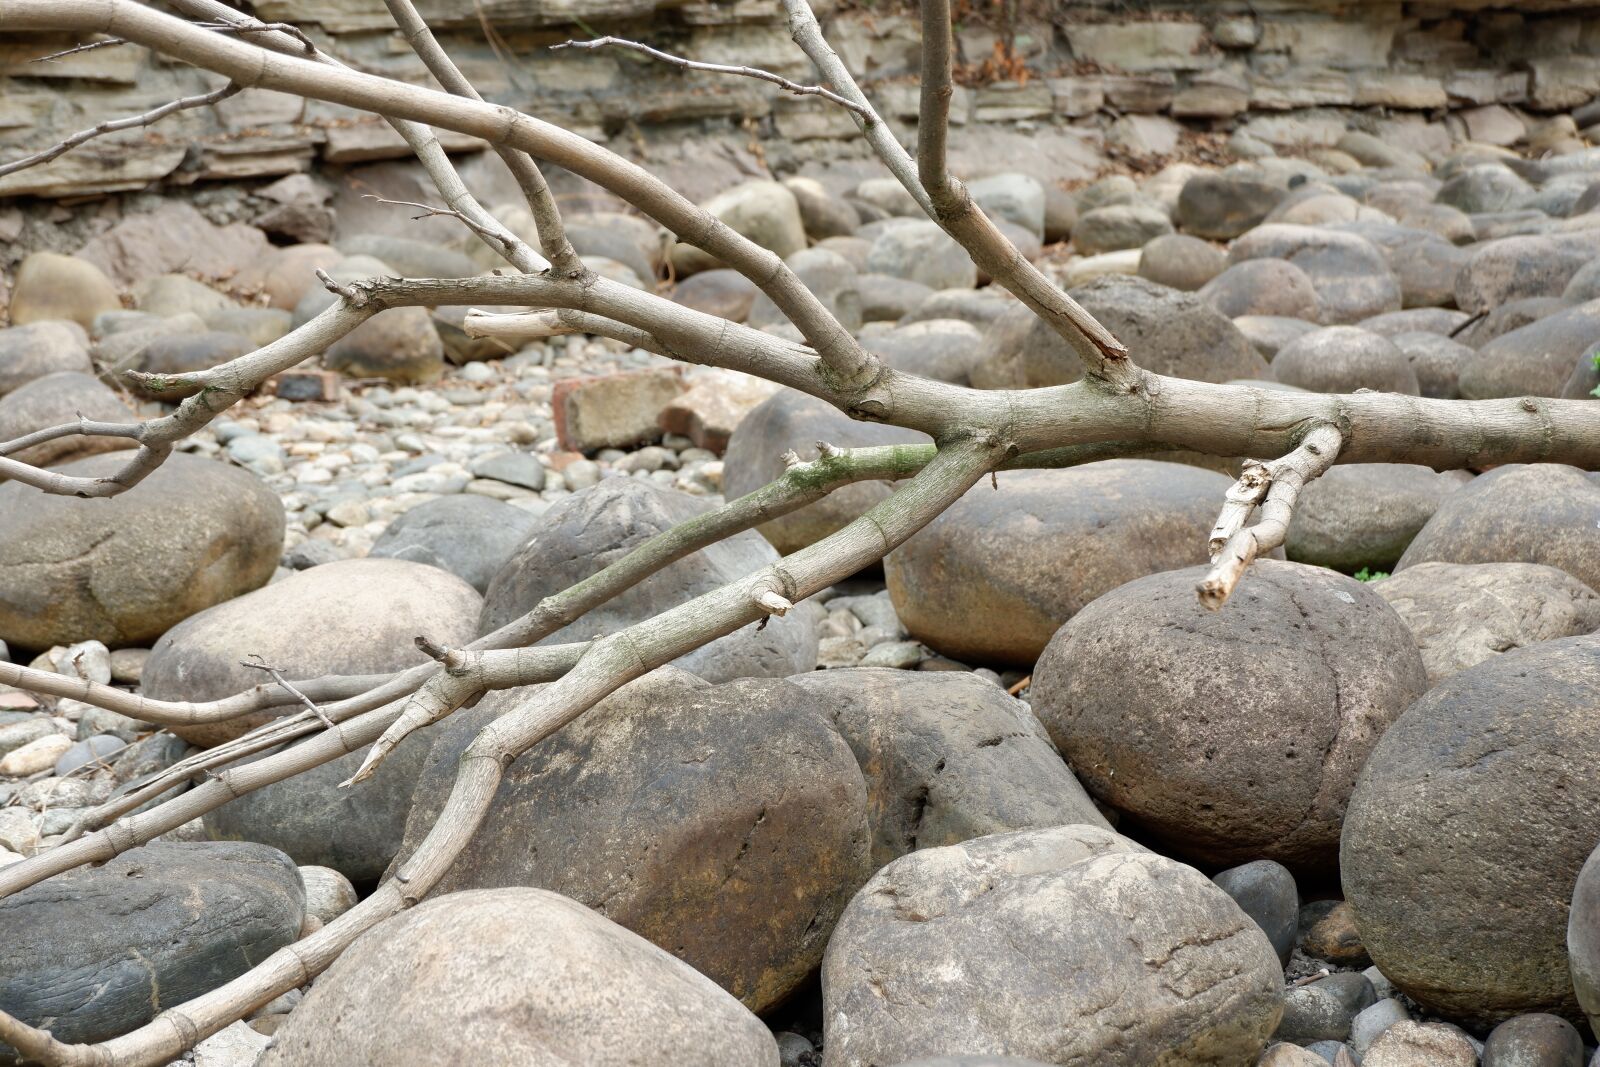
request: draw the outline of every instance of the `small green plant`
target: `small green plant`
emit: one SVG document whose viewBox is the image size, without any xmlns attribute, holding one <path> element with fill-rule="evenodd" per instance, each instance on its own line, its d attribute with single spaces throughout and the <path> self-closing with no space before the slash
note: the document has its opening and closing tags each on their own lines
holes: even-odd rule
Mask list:
<svg viewBox="0 0 1600 1067">
<path fill-rule="evenodd" d="M 1356 580 L 1364 582 L 1370 582 L 1388 578 L 1390 576 L 1388 572 L 1377 570 L 1371 570 L 1364 566 L 1353 575 Z"/>
<path fill-rule="evenodd" d="M 1600 371 L 1600 349 L 1591 354 L 1591 358 L 1596 369 Z M 1590 393 L 1591 396 L 1600 397 L 1600 386 L 1596 386 Z"/>
</svg>

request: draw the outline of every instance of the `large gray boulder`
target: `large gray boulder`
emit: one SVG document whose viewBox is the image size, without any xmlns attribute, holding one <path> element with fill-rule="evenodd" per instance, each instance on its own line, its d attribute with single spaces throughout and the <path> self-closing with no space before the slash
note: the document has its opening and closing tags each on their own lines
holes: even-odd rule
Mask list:
<svg viewBox="0 0 1600 1067">
<path fill-rule="evenodd" d="M 1482 563 L 1501 562 L 1541 563 L 1559 567 L 1590 587 L 1600 591 L 1600 524 L 1600 485 L 1576 468 L 1557 464 L 1503 465 L 1482 475 L 1446 498 L 1400 558 L 1396 571 L 1424 562 Z"/>
<path fill-rule="evenodd" d="M 1201 605 L 1194 591 L 1206 567 L 1158 573 L 1122 586 L 1094 601 L 1063 626 L 1039 659 L 1031 693 L 1036 712 L 1089 792 L 1175 856 L 1214 866 L 1271 858 L 1300 873 L 1325 873 L 1334 869 L 1345 807 L 1358 774 L 1379 735 L 1427 688 L 1424 665 L 1401 619 L 1364 584 L 1322 568 L 1264 559 L 1252 565 L 1227 603 L 1214 613 Z"/>
<path fill-rule="evenodd" d="M 1239 236 L 1263 221 L 1276 205 L 1289 194 L 1285 185 L 1248 166 L 1237 166 L 1218 172 L 1202 172 L 1190 178 L 1180 192 L 1176 210 L 1176 221 L 1185 232 L 1208 238 L 1228 240 Z"/>
<path fill-rule="evenodd" d="M 851 750 L 830 726 L 823 702 L 785 679 L 744 679 L 715 687 L 669 666 L 633 682 L 522 755 L 508 768 L 488 816 L 433 893 L 508 886 L 539 886 L 571 897 L 655 943 L 722 985 L 753 1010 L 764 1011 L 795 989 L 819 963 L 830 931 L 849 898 L 871 873 L 865 786 Z M 396 869 L 416 850 L 443 808 L 457 774 L 459 757 L 484 726 L 536 697 L 530 690 L 510 689 L 446 720 L 421 772 Z"/>
<path fill-rule="evenodd" d="M 153 843 L 124 853 L 99 866 L 79 867 L 0 900 L 0 936 L 7 948 L 0 956 L 0 1009 L 29 1025 L 48 1029 L 57 1040 L 69 1043 L 96 1042 L 118 1036 L 149 1022 L 153 1017 L 236 978 L 299 936 L 305 912 L 305 891 L 295 865 L 280 852 L 259 844 Z M 0 1041 L 0 1062 L 14 1062 L 6 1045 Z"/>
<path fill-rule="evenodd" d="M 1154 373 L 1216 383 L 1243 378 L 1271 378 L 1267 362 L 1229 320 L 1199 297 L 1137 277 L 1118 275 L 1099 278 L 1069 293 L 1128 347 L 1139 366 Z M 1082 377 L 1082 360 L 1067 342 L 1039 316 L 1020 304 L 1003 314 L 986 332 L 978 363 L 972 371 L 972 384 L 981 388 L 1029 388 L 1070 383 Z"/>
<path fill-rule="evenodd" d="M 933 319 L 910 323 L 862 337 L 863 347 L 886 362 L 893 369 L 960 385 L 968 385 L 971 371 L 982 359 L 983 333 L 974 325 L 960 319 Z"/>
<path fill-rule="evenodd" d="M 884 559 L 885 577 L 898 614 L 911 634 L 947 656 L 977 662 L 1032 663 L 1061 624 L 1098 596 L 1142 575 L 1205 561 L 1205 538 L 1230 481 L 1225 475 L 1180 464 L 1140 460 L 1112 460 L 1059 470 L 1001 472 L 997 491 L 984 481 Z"/>
<path fill-rule="evenodd" d="M 259 587 L 271 577 L 282 551 L 286 517 L 278 497 L 245 470 L 176 452 L 133 489 L 108 499 L 88 500 L 44 493 L 16 482 L 0 484 L 0 639 L 18 647 L 39 649 L 93 639 L 114 647 L 146 645 L 192 614 Z M 57 469 L 68 476 L 105 477 L 117 472 L 126 459 L 112 453 L 80 460 Z"/>
<path fill-rule="evenodd" d="M 402 560 L 352 559 L 317 566 L 197 614 L 166 632 L 153 648 L 142 677 L 143 693 L 153 699 L 208 701 L 239 692 L 263 681 L 262 673 L 241 663 L 255 655 L 298 680 L 330 674 L 381 674 L 428 662 L 413 642 L 420 634 L 445 647 L 459 648 L 472 640 L 481 598 L 465 581 L 437 568 Z M 220 723 L 179 726 L 172 730 L 192 743 L 208 747 L 230 739 L 284 712 L 279 708 Z"/>
<path fill-rule="evenodd" d="M 823 969 L 825 1067 L 865 1067 L 939 1055 L 1002 1053 L 1049 1063 L 1131 1067 L 1160 1063 L 1250 1064 L 1279 1021 L 1282 973 L 1267 937 L 1222 890 L 1194 869 L 1149 852 L 1108 830 L 1081 825 L 997 835 L 906 855 L 878 872 L 850 904 L 830 943 Z"/>
<path fill-rule="evenodd" d="M 1593 848 L 1600 819 L 1600 779 L 1592 771 L 1600 757 L 1600 732 L 1593 728 L 1594 710 L 1600 700 L 1600 637 L 1591 635 L 1541 643 L 1504 654 L 1454 674 L 1428 692 L 1389 728 L 1372 752 L 1350 801 L 1340 856 L 1344 895 L 1354 909 L 1364 945 L 1383 975 L 1428 1011 L 1478 1029 L 1524 1012 L 1543 1011 L 1580 1018 L 1567 957 L 1568 907 L 1574 882 Z"/>
<path fill-rule="evenodd" d="M 712 509 L 707 501 L 642 479 L 613 477 L 556 502 L 542 515 L 532 532 L 489 585 L 478 625 L 484 635 L 524 615 L 544 598 L 563 591 L 619 559 L 655 535 Z M 616 632 L 758 571 L 776 561 L 777 555 L 756 532 L 743 532 L 709 546 L 656 572 L 571 624 L 549 635 L 542 643 L 559 644 Z M 712 682 L 745 677 L 780 677 L 814 668 L 818 641 L 812 614 L 798 611 L 770 619 L 765 628 L 745 627 L 680 657 L 677 665 Z"/>
<path fill-rule="evenodd" d="M 1331 326 L 1296 338 L 1278 351 L 1271 366 L 1278 381 L 1315 392 L 1336 393 L 1366 389 L 1415 396 L 1421 391 L 1417 376 L 1404 352 L 1391 340 L 1353 326 Z"/>
<path fill-rule="evenodd" d="M 915 281 L 936 290 L 975 287 L 977 280 L 977 267 L 959 244 L 931 220 L 896 219 L 885 222 L 874 240 L 866 262 L 867 271 Z"/>
<path fill-rule="evenodd" d="M 1556 567 L 1530 563 L 1496 563 L 1462 564 L 1435 562 L 1417 564 L 1371 585 L 1394 608 L 1411 631 L 1424 660 L 1431 686 L 1451 675 L 1504 652 L 1545 641 L 1586 634 L 1600 630 L 1600 593 Z"/>
<path fill-rule="evenodd" d="M 477 494 L 460 494 L 433 498 L 402 513 L 384 531 L 373 545 L 369 557 L 401 559 L 436 566 L 457 575 L 481 593 L 537 525 L 537 518 L 528 511 Z"/>
<path fill-rule="evenodd" d="M 1456 277 L 1453 294 L 1456 305 L 1471 314 L 1524 298 L 1562 296 L 1569 283 L 1581 268 L 1593 261 L 1598 250 L 1594 241 L 1577 235 L 1532 235 L 1510 237 L 1480 243 L 1471 250 L 1470 256 Z"/>
<path fill-rule="evenodd" d="M 1600 343 L 1600 299 L 1542 317 L 1486 342 L 1473 357 L 1464 360 L 1459 372 L 1460 395 L 1470 400 L 1528 396 L 1561 397 L 1575 366 L 1592 357 Z"/>
<path fill-rule="evenodd" d="M 806 247 L 806 235 L 799 205 L 793 192 L 781 183 L 768 180 L 756 180 L 743 183 L 713 196 L 702 204 L 703 209 L 739 234 L 781 257 L 786 257 Z M 671 257 L 675 273 L 683 276 L 722 266 L 712 255 L 686 243 L 680 243 L 672 248 Z"/>
<path fill-rule="evenodd" d="M 750 493 L 785 474 L 784 452 L 793 450 L 805 461 L 817 458 L 817 441 L 843 448 L 929 442 L 931 438 L 920 432 L 883 424 L 855 421 L 826 401 L 784 387 L 751 411 L 732 432 L 724 458 L 724 493 L 729 500 Z M 823 499 L 761 525 L 758 530 L 780 553 L 789 554 L 832 534 L 883 500 L 893 491 L 889 482 L 867 481 L 840 487 Z"/>
<path fill-rule="evenodd" d="M 393 917 L 360 940 L 333 964 L 276 1034 L 259 1067 L 456 1067 L 462 1063 L 624 1067 L 778 1067 L 778 1051 L 770 1030 L 714 983 L 667 953 L 580 904 L 537 888 L 509 888 L 448 895 Z"/>
<path fill-rule="evenodd" d="M 31 379 L 0 397 L 0 441 L 8 441 L 41 430 L 68 423 L 76 423 L 80 416 L 94 421 L 129 424 L 139 420 L 111 389 L 89 374 L 75 371 L 60 371 Z M 58 466 L 93 455 L 138 447 L 137 443 L 125 437 L 73 435 L 33 445 L 9 454 L 9 458 L 38 467 Z"/>
<path fill-rule="evenodd" d="M 1361 568 L 1389 570 L 1448 495 L 1472 479 L 1463 472 L 1436 472 L 1425 466 L 1409 464 L 1346 464 L 1335 466 L 1303 488 L 1284 547 L 1288 559 L 1352 572 Z"/>
<path fill-rule="evenodd" d="M 1317 292 L 1323 324 L 1348 324 L 1402 307 L 1401 290 L 1382 253 L 1371 243 L 1358 235 L 1320 228 L 1277 223 L 1260 226 L 1236 240 L 1230 249 L 1230 261 L 1235 264 L 1257 258 L 1277 258 L 1287 260 L 1308 274 Z"/>
<path fill-rule="evenodd" d="M 1225 316 L 1236 319 L 1247 316 L 1292 318 L 1314 322 L 1321 321 L 1322 309 L 1316 285 L 1305 271 L 1286 259 L 1265 258 L 1248 260 L 1230 265 L 1199 290 L 1199 295 Z"/>
<path fill-rule="evenodd" d="M 995 833 L 1080 823 L 1110 828 L 1064 762 L 1028 705 L 1010 696 L 1001 687 L 967 672 L 921 672 L 855 667 L 797 675 L 791 681 L 818 697 L 854 753 L 866 779 L 874 865 L 880 867 L 916 849 L 944 846 Z"/>
</svg>

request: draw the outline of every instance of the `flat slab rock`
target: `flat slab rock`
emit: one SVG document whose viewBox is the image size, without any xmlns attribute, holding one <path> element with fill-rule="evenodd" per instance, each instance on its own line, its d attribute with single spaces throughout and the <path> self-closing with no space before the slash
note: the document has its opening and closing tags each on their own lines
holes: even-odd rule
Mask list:
<svg viewBox="0 0 1600 1067">
<path fill-rule="evenodd" d="M 147 1023 L 157 1011 L 169 1009 L 235 978 L 299 936 L 304 916 L 304 887 L 294 862 L 273 848 L 253 843 L 156 843 L 132 850 L 97 868 L 79 868 L 24 890 L 0 902 L 0 1008 L 34 1026 L 47 1027 L 59 1040 L 76 1043 L 104 1040 Z M 0 1063 L 10 1063 L 5 1046 L 0 1043 Z"/>
</svg>

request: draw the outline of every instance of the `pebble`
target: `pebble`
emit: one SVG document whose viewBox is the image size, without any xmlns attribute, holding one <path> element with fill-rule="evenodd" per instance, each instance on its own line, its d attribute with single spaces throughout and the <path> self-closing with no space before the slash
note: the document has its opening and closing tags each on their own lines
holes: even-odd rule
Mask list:
<svg viewBox="0 0 1600 1067">
<path fill-rule="evenodd" d="M 54 763 L 54 773 L 58 776 L 67 776 L 88 765 L 103 762 L 127 747 L 128 742 L 120 737 L 109 734 L 98 734 L 72 744 Z"/>
<path fill-rule="evenodd" d="M 0 776 L 13 777 L 26 777 L 51 768 L 75 744 L 70 737 L 52 731 L 9 752 L 0 762 Z"/>
<path fill-rule="evenodd" d="M 1356 1014 L 1350 1025 L 1349 1039 L 1358 1056 L 1363 1056 L 1380 1035 L 1394 1023 L 1410 1019 L 1410 1013 L 1399 999 L 1391 998 L 1378 1001 Z"/>
</svg>

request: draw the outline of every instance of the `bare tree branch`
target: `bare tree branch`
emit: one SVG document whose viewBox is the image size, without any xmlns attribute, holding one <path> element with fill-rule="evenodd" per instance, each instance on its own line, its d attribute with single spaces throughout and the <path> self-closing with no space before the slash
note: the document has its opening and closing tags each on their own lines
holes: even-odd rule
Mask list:
<svg viewBox="0 0 1600 1067">
<path fill-rule="evenodd" d="M 975 204 L 961 184 L 942 172 L 949 107 L 934 110 L 931 118 L 943 124 L 936 130 L 919 129 L 919 144 L 938 159 L 939 172 L 936 183 L 918 174 L 917 166 L 874 111 L 870 120 L 857 119 L 870 146 L 925 212 L 967 251 L 977 265 L 1026 304 L 1076 351 L 1088 376 L 1118 389 L 1130 388 L 1138 378 L 1124 346 L 1090 314 L 1028 262 Z M 837 91 L 871 110 L 848 68 L 827 43 L 807 0 L 783 0 L 793 38 Z M 948 0 L 929 0 L 935 11 L 924 5 L 924 79 L 949 80 Z M 930 17 L 935 23 L 932 40 L 926 27 Z"/>
<path fill-rule="evenodd" d="M 803 96 L 817 96 L 848 109 L 865 118 L 871 116 L 871 109 L 819 85 L 802 85 L 773 72 L 758 68 L 694 61 L 653 48 L 640 42 L 613 36 L 605 36 L 587 41 L 569 41 L 549 47 L 554 51 L 570 48 L 585 50 L 594 50 L 610 46 L 636 52 L 681 69 L 740 76 L 766 81 L 776 85 L 793 94 Z"/>
<path fill-rule="evenodd" d="M 176 99 L 139 115 L 117 120 L 109 120 L 78 132 L 50 147 L 21 159 L 0 165 L 0 177 L 51 161 L 78 146 L 101 136 L 150 125 L 176 112 L 211 105 L 238 93 L 243 88 L 230 82 L 221 88 L 207 93 Z"/>
<path fill-rule="evenodd" d="M 568 240 L 558 206 L 541 171 L 530 155 L 496 143 L 494 149 L 511 172 L 523 194 L 535 223 L 544 253 L 556 270 L 570 277 L 582 276 L 585 268 Z M 404 37 L 446 92 L 480 102 L 482 97 L 444 50 L 410 0 L 385 0 L 387 8 Z"/>
</svg>

